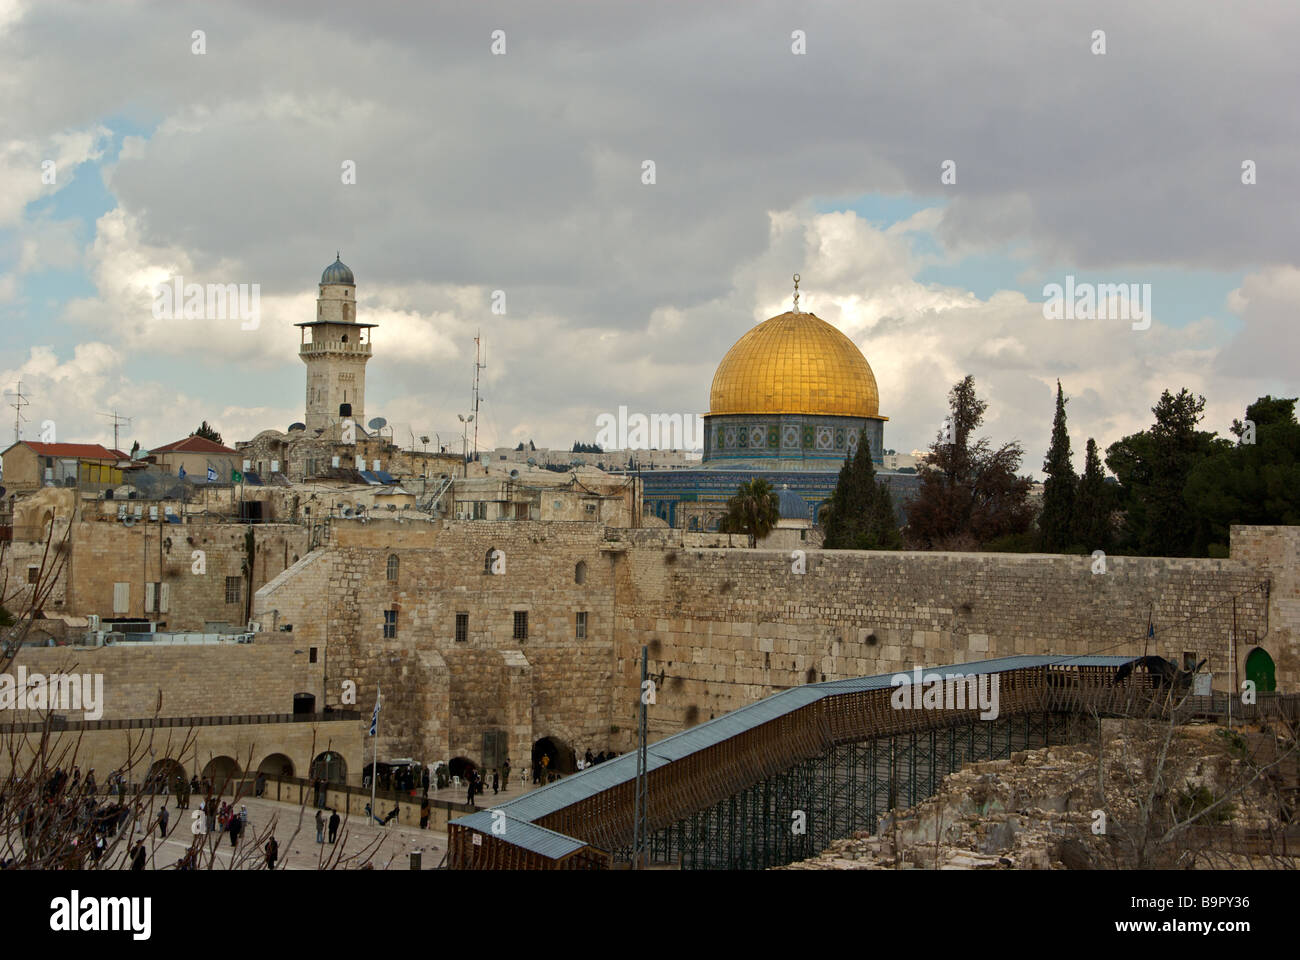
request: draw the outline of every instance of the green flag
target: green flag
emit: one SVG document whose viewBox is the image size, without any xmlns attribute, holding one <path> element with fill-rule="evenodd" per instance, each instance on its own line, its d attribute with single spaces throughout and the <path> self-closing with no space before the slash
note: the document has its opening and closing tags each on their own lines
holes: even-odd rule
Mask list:
<svg viewBox="0 0 1300 960">
<path fill-rule="evenodd" d="M 242 483 L 244 479 L 243 475 L 240 471 L 232 469 L 231 478 L 231 483 Z"/>
</svg>

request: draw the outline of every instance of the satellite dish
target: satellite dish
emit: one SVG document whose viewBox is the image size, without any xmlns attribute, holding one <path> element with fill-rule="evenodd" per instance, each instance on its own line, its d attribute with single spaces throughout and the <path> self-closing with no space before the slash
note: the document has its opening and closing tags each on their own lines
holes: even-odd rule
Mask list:
<svg viewBox="0 0 1300 960">
<path fill-rule="evenodd" d="M 346 505 L 341 508 L 341 516 L 347 518 L 352 516 L 352 509 Z"/>
<path fill-rule="evenodd" d="M 428 436 L 424 436 L 422 435 L 420 439 L 423 444 L 427 444 L 428 443 L 430 438 Z"/>
<path fill-rule="evenodd" d="M 291 424 L 288 428 L 288 432 L 297 431 L 306 431 L 306 424 L 301 422 L 296 422 Z"/>
<path fill-rule="evenodd" d="M 535 467 L 536 463 L 536 459 L 531 457 L 526 459 L 526 463 Z"/>
<path fill-rule="evenodd" d="M 511 477 L 518 477 L 519 473 L 518 469 L 513 469 L 509 472 Z"/>
<path fill-rule="evenodd" d="M 387 420 L 382 417 L 377 417 L 370 420 L 368 424 L 369 429 L 374 430 L 379 430 L 387 426 Z"/>
<path fill-rule="evenodd" d="M 124 526 L 129 527 L 133 526 L 135 523 L 134 517 L 130 516 L 126 516 L 122 518 L 122 522 Z"/>
</svg>

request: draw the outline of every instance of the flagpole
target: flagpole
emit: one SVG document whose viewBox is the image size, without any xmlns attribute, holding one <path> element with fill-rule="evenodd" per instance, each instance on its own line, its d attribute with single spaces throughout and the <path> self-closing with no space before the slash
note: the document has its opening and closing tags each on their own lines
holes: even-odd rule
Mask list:
<svg viewBox="0 0 1300 960">
<path fill-rule="evenodd" d="M 372 763 L 372 790 L 370 810 L 371 816 L 374 817 L 376 809 L 375 805 L 377 776 L 377 753 L 379 734 L 379 715 L 381 704 L 381 688 L 377 683 L 377 693 L 374 728 L 374 747 Z"/>
</svg>

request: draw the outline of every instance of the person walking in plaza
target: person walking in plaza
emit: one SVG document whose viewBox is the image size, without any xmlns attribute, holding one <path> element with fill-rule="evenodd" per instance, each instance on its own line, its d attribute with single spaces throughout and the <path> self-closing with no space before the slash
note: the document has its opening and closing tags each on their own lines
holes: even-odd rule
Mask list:
<svg viewBox="0 0 1300 960">
<path fill-rule="evenodd" d="M 501 769 L 501 781 L 503 790 L 508 790 L 511 766 L 508 756 L 503 762 Z"/>
<path fill-rule="evenodd" d="M 241 824 L 238 816 L 231 816 L 228 828 L 232 850 L 238 847 Z"/>
<path fill-rule="evenodd" d="M 325 819 L 322 811 L 317 809 L 315 816 L 315 823 L 318 843 L 324 843 L 324 833 Z"/>
<path fill-rule="evenodd" d="M 273 835 L 268 841 L 265 847 L 265 853 L 268 870 L 274 870 L 276 862 L 278 858 L 278 843 Z"/>
<path fill-rule="evenodd" d="M 143 871 L 146 863 L 146 853 L 144 845 L 144 841 L 141 839 L 136 841 L 131 853 L 130 870 L 135 871 Z"/>
<path fill-rule="evenodd" d="M 265 774 L 259 771 L 255 779 L 255 796 L 259 798 L 262 797 L 265 791 L 266 781 Z"/>
<path fill-rule="evenodd" d="M 420 829 L 427 829 L 431 810 L 429 801 L 427 795 L 423 800 L 421 807 L 420 824 Z"/>
<path fill-rule="evenodd" d="M 499 772 L 494 770 L 492 774 L 492 787 L 494 795 L 498 794 L 499 790 Z"/>
<path fill-rule="evenodd" d="M 329 831 L 329 842 L 332 844 L 336 842 L 337 833 L 341 820 L 336 808 L 331 813 L 328 823 Z"/>
<path fill-rule="evenodd" d="M 167 834 L 167 828 L 169 817 L 169 813 L 167 807 L 163 805 L 159 814 L 158 821 L 160 837 L 165 839 Z"/>
</svg>

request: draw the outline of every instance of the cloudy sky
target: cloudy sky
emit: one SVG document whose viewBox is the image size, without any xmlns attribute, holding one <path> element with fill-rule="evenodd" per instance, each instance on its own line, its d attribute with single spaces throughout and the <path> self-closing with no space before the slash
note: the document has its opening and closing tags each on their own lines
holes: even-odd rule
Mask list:
<svg viewBox="0 0 1300 960">
<path fill-rule="evenodd" d="M 1174 4 L 898 3 L 277 3 L 0 2 L 0 382 L 30 396 L 28 437 L 52 418 L 60 440 L 112 441 L 109 410 L 134 418 L 122 444 L 161 445 L 211 420 L 230 442 L 303 418 L 304 376 L 294 323 L 313 318 L 317 278 L 338 250 L 357 275 L 360 318 L 376 324 L 365 417 L 387 416 L 399 441 L 436 430 L 448 444 L 469 404 L 476 330 L 486 342 L 480 446 L 532 438 L 541 447 L 592 439 L 603 411 L 706 412 L 712 372 L 729 346 L 756 322 L 788 309 L 792 273 L 802 274 L 802 304 L 858 343 L 878 377 L 888 448 L 925 447 L 944 415 L 948 387 L 969 372 L 989 405 L 988 433 L 1026 445 L 1025 471 L 1040 471 L 1058 376 L 1066 390 L 1077 462 L 1089 435 L 1104 445 L 1148 424 L 1160 390 L 1185 386 L 1207 396 L 1207 427 L 1222 432 L 1255 396 L 1300 393 L 1300 134 L 1296 122 L 1300 5 L 1190 0 Z M 179 275 L 188 282 L 260 284 L 261 325 L 244 331 L 239 319 L 154 319 L 153 285 Z M 1150 283 L 1152 324 L 1142 331 L 1126 319 L 1044 319 L 1043 286 L 1069 277 L 1080 283 Z M 493 290 L 505 291 L 506 315 L 491 312 Z"/>
</svg>

